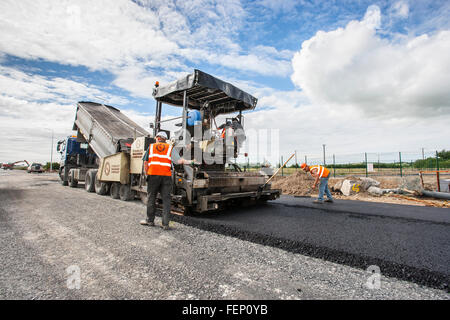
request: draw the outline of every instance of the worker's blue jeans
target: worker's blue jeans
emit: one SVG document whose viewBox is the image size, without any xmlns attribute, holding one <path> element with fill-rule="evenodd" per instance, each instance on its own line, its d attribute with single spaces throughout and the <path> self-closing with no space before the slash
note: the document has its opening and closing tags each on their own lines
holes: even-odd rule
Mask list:
<svg viewBox="0 0 450 320">
<path fill-rule="evenodd" d="M 324 199 L 323 200 L 324 193 L 325 193 L 328 199 L 333 200 L 331 193 L 328 186 L 328 177 L 326 178 L 322 178 L 320 179 L 319 190 L 319 194 L 318 199 L 319 201 L 323 201 Z"/>
</svg>

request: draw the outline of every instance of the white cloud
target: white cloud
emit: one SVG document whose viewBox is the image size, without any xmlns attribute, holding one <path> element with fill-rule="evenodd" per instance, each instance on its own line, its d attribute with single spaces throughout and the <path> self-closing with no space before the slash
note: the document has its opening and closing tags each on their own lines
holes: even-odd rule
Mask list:
<svg viewBox="0 0 450 320">
<path fill-rule="evenodd" d="M 310 39 L 304 42 L 300 51 L 296 53 L 292 61 L 294 72 L 291 78 L 294 83 L 303 90 L 311 101 L 317 104 L 327 104 L 339 109 L 349 109 L 362 112 L 366 115 L 377 117 L 431 117 L 450 114 L 450 59 L 448 54 L 450 46 L 450 31 L 441 31 L 434 35 L 407 38 L 395 41 L 379 37 L 374 29 L 378 24 L 379 19 L 378 10 L 371 5 L 362 21 L 350 21 L 346 27 L 327 32 L 319 31 Z"/>
<path fill-rule="evenodd" d="M 113 104 L 126 104 L 129 100 L 105 92 L 94 86 L 58 77 L 46 77 L 35 74 L 31 75 L 13 68 L 0 66 L 0 137 L 0 162 L 13 161 L 24 159 L 29 161 L 42 162 L 50 161 L 51 139 L 51 131 L 54 131 L 55 143 L 59 139 L 63 138 L 72 133 L 73 121 L 75 117 L 75 103 L 84 98 L 96 101 L 101 99 Z M 58 158 L 54 152 L 54 161 Z"/>
<path fill-rule="evenodd" d="M 392 5 L 391 10 L 393 14 L 393 15 L 397 16 L 401 18 L 408 18 L 409 14 L 409 6 L 407 2 L 405 1 L 397 1 Z"/>
<path fill-rule="evenodd" d="M 370 5 L 372 6 L 369 6 L 361 23 L 362 24 L 366 26 L 370 29 L 377 29 L 381 27 L 381 13 L 379 7 L 375 5 Z"/>
<path fill-rule="evenodd" d="M 76 107 L 75 103 L 71 104 L 61 104 L 52 102 L 46 103 L 36 102 L 0 95 L 0 137 L 0 162 L 12 162 L 25 159 L 30 162 L 39 162 L 44 163 L 50 161 L 51 143 L 52 130 L 54 135 L 53 154 L 53 162 L 59 162 L 59 155 L 56 151 L 56 142 L 61 139 L 73 134 L 72 128 L 75 117 Z M 137 112 L 133 110 L 120 110 L 126 115 L 149 132 L 149 123 L 153 120 L 153 115 Z"/>
<path fill-rule="evenodd" d="M 50 161 L 51 141 L 52 129 L 54 133 L 54 142 L 71 134 L 71 130 L 75 114 L 75 109 L 74 105 L 63 105 L 56 103 L 38 103 L 0 95 L 0 137 L 0 162 L 11 162 L 25 159 L 32 162 L 45 162 Z M 57 161 L 57 156 L 54 149 L 53 161 Z"/>
<path fill-rule="evenodd" d="M 106 93 L 96 86 L 67 79 L 58 77 L 46 77 L 34 74 L 29 74 L 10 67 L 0 66 L 0 86 L 3 95 L 13 97 L 23 100 L 36 102 L 41 101 L 49 101 L 61 104 L 71 104 L 82 99 L 86 98 L 90 100 L 97 100 L 97 98 L 108 101 L 109 103 L 122 105 L 130 102 L 125 98 Z"/>
<path fill-rule="evenodd" d="M 224 2 L 212 0 L 170 1 L 139 1 L 139 4 L 125 0 L 115 0 L 113 5 L 108 0 L 83 0 L 75 1 L 63 0 L 55 2 L 28 0 L 18 1 L 6 0 L 0 2 L 0 27 L 2 31 L 0 38 L 0 52 L 28 59 L 42 59 L 63 64 L 82 65 L 94 70 L 107 70 L 116 75 L 124 69 L 136 67 L 149 66 L 178 72 L 185 60 L 197 62 L 201 59 L 206 59 L 208 63 L 264 74 L 287 75 L 290 71 L 289 61 L 243 51 L 235 40 L 246 14 L 238 0 Z M 215 54 L 218 50 L 227 54 Z M 192 55 L 193 50 L 198 54 Z"/>
<path fill-rule="evenodd" d="M 298 91 L 273 91 L 271 95 L 260 96 L 255 112 L 245 114 L 245 120 L 246 130 L 271 129 L 279 130 L 280 139 L 279 152 L 285 159 L 296 150 L 300 161 L 307 155 L 310 160 L 321 164 L 322 154 L 322 143 L 327 145 L 327 162 L 330 163 L 331 154 L 336 154 L 336 162 L 348 161 L 350 155 L 362 162 L 364 158 L 364 152 L 381 153 L 381 158 L 389 162 L 398 158 L 386 158 L 386 152 L 411 152 L 420 158 L 420 147 L 430 150 L 440 150 L 449 147 L 448 142 L 443 137 L 449 134 L 448 124 L 450 120 L 450 115 L 443 115 L 432 120 L 426 118 L 418 119 L 407 118 L 401 119 L 387 119 L 369 118 L 357 113 L 331 105 L 310 103 L 304 92 Z M 280 160 L 266 155 L 266 156 L 273 165 Z M 258 157 L 254 154 L 250 154 L 250 161 L 256 161 Z M 258 160 L 262 161 L 264 154 L 259 154 Z"/>
</svg>

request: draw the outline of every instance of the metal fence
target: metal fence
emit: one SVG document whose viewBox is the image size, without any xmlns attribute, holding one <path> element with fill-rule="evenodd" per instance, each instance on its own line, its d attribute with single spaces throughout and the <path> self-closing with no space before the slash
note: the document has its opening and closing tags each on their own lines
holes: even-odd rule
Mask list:
<svg viewBox="0 0 450 320">
<path fill-rule="evenodd" d="M 368 153 L 336 154 L 325 154 L 320 155 L 296 153 L 294 157 L 280 170 L 279 175 L 283 176 L 292 174 L 299 170 L 300 164 L 304 162 L 310 165 L 324 165 L 330 170 L 333 177 L 353 175 L 360 176 L 397 176 L 418 175 L 421 170 L 448 170 L 450 161 L 442 159 L 438 154 L 438 150 L 422 150 L 422 152 L 401 152 Z M 251 163 L 248 159 L 246 163 L 240 163 L 241 167 L 251 171 L 258 170 L 262 167 L 263 163 Z M 272 164 L 272 168 L 278 168 L 292 155 L 282 155 L 276 164 Z M 423 160 L 418 162 L 416 160 Z"/>
</svg>

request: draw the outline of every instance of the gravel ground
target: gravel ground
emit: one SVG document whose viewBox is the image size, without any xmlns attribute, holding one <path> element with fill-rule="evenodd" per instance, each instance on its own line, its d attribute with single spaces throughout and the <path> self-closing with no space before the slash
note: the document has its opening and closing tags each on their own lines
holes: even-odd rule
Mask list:
<svg viewBox="0 0 450 320">
<path fill-rule="evenodd" d="M 137 222 L 144 217 L 145 207 L 140 201 L 124 202 L 86 192 L 81 188 L 73 189 L 61 186 L 55 174 L 29 174 L 19 171 L 1 171 L 0 176 L 0 244 L 2 251 L 0 258 L 0 299 L 450 299 L 446 292 L 387 277 L 381 276 L 379 289 L 369 289 L 366 284 L 371 274 L 366 271 L 245 241 L 172 222 L 173 230 L 165 231 L 156 227 L 142 227 Z M 79 268 L 81 279 L 80 288 L 69 289 L 75 282 L 69 281 L 75 277 L 66 271 Z"/>
</svg>

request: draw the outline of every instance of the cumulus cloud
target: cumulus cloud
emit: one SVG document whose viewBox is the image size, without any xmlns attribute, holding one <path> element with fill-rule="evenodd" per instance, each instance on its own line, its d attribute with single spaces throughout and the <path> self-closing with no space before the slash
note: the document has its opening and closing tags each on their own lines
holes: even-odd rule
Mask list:
<svg viewBox="0 0 450 320">
<path fill-rule="evenodd" d="M 71 134 L 71 130 L 75 114 L 75 109 L 74 105 L 66 105 L 55 103 L 44 103 L 32 102 L 3 95 L 0 95 L 0 134 L 2 138 L 0 141 L 0 162 L 11 162 L 25 159 L 29 161 L 42 162 L 50 161 L 51 143 L 52 129 L 54 134 L 54 144 L 59 139 Z M 56 153 L 54 150 L 53 160 L 57 162 Z"/>
<path fill-rule="evenodd" d="M 7 96 L 14 97 L 23 100 L 38 102 L 49 101 L 62 104 L 70 104 L 83 99 L 95 100 L 98 98 L 111 102 L 110 103 L 122 105 L 130 102 L 125 98 L 107 93 L 95 86 L 59 77 L 47 77 L 35 74 L 29 74 L 10 67 L 5 67 L 0 65 L 0 86 L 2 90 L 1 94 Z"/>
<path fill-rule="evenodd" d="M 110 1 L 105 0 L 77 1 L 63 0 L 56 2 L 28 0 L 19 1 L 6 0 L 0 2 L 0 25 L 1 31 L 0 52 L 27 59 L 42 59 L 63 64 L 86 66 L 92 70 L 107 70 L 116 74 L 127 68 L 146 65 L 178 72 L 185 61 L 195 62 L 202 58 L 211 64 L 272 75 L 275 69 L 278 75 L 287 75 L 290 71 L 289 60 L 269 58 L 264 54 L 250 53 L 243 50 L 235 41 L 245 16 L 245 12 L 238 0 L 224 2 L 212 0 L 168 1 L 140 1 L 116 0 L 112 6 Z M 221 50 L 224 54 L 215 54 Z M 197 54 L 193 55 L 193 48 Z M 281 68 L 274 68 L 274 64 Z"/>
<path fill-rule="evenodd" d="M 166 38 L 159 30 L 159 20 L 153 12 L 145 10 L 141 10 L 139 6 L 129 1 L 117 0 L 113 6 L 109 1 L 58 1 L 58 3 L 45 1 L 1 1 L 0 8 L 0 26 L 2 30 L 0 50 L 11 55 L 32 59 L 39 58 L 60 63 L 86 66 L 92 69 L 100 69 L 123 65 L 131 62 L 139 57 L 150 55 L 163 55 L 176 50 L 177 45 Z"/>
<path fill-rule="evenodd" d="M 444 30 L 432 35 L 424 35 L 397 40 L 380 37 L 376 31 L 380 21 L 379 10 L 376 6 L 369 7 L 363 20 L 349 22 L 346 27 L 327 32 L 319 31 L 311 38 L 303 43 L 300 51 L 295 54 L 292 63 L 294 72 L 291 79 L 314 103 L 331 105 L 338 109 L 350 109 L 354 111 L 360 111 L 366 115 L 377 117 L 409 117 L 449 115 L 450 111 L 450 59 L 448 54 L 450 46 L 450 31 Z"/>
<path fill-rule="evenodd" d="M 56 141 L 70 134 L 75 114 L 75 103 L 83 99 L 96 100 L 101 99 L 113 104 L 128 104 L 128 99 L 110 94 L 94 86 L 59 77 L 46 77 L 35 74 L 30 74 L 8 67 L 0 66 L 0 122 L 0 162 L 13 161 L 20 159 L 42 162 L 50 161 L 51 135 L 52 129 Z M 56 152 L 53 157 L 55 161 Z"/>
</svg>

